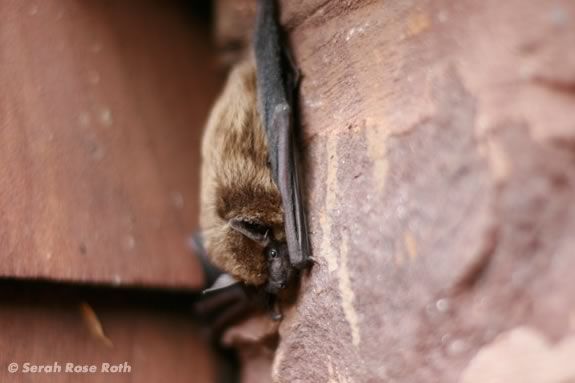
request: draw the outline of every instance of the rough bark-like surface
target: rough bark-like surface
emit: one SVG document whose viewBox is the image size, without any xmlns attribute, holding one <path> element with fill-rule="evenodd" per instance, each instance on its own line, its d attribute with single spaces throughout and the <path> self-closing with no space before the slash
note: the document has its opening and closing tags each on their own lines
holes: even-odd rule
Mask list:
<svg viewBox="0 0 575 383">
<path fill-rule="evenodd" d="M 544 363 L 537 381 L 564 382 L 575 377 L 569 366 L 575 354 L 568 332 L 575 330 L 575 280 L 571 275 L 575 267 L 575 52 L 575 3 L 570 1 L 398 1 L 283 2 L 282 19 L 289 29 L 296 60 L 302 72 L 301 107 L 307 175 L 307 189 L 314 256 L 318 263 L 304 280 L 299 299 L 280 325 L 281 340 L 274 359 L 273 380 L 282 382 L 487 382 L 479 372 L 502 371 L 498 381 L 526 381 L 523 361 L 513 350 L 529 347 Z"/>
<path fill-rule="evenodd" d="M 126 1 L 116 2 L 61 0 L 32 1 L 9 0 L 0 2 L 0 276 L 118 284 L 197 287 L 203 283 L 198 266 L 186 247 L 186 238 L 197 228 L 199 144 L 202 127 L 220 80 L 212 60 L 208 26 L 192 18 L 182 2 Z"/>
</svg>

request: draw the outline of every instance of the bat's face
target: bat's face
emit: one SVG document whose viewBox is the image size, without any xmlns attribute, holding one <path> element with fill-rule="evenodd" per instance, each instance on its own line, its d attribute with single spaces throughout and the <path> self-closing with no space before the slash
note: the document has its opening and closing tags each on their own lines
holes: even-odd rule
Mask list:
<svg viewBox="0 0 575 383">
<path fill-rule="evenodd" d="M 268 266 L 268 281 L 266 287 L 267 291 L 271 293 L 276 294 L 282 289 L 286 288 L 288 285 L 293 273 L 293 269 L 290 263 L 288 249 L 286 242 L 271 241 L 269 245 L 265 249 L 265 255 Z"/>
</svg>

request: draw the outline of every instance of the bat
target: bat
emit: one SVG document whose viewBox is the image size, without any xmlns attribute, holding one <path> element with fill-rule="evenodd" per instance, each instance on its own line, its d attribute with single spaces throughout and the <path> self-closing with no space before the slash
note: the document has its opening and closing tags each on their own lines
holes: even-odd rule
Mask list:
<svg viewBox="0 0 575 383">
<path fill-rule="evenodd" d="M 228 284 L 209 291 L 225 290 L 235 283 L 265 288 L 271 302 L 275 301 L 274 297 L 289 286 L 295 275 L 310 264 L 310 249 L 300 181 L 298 152 L 296 147 L 294 97 L 299 77 L 288 51 L 282 42 L 277 17 L 277 2 L 270 0 L 259 0 L 254 39 L 253 51 L 232 69 L 223 92 L 213 107 L 205 129 L 202 144 L 202 163 L 200 207 L 200 223 L 206 251 L 211 262 L 228 275 Z M 282 315 L 274 310 L 274 317 L 278 318 Z"/>
</svg>

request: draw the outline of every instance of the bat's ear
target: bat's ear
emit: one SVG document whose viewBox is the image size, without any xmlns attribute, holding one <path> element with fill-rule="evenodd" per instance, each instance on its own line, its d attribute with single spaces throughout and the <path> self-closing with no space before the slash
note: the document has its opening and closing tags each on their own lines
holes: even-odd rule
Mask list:
<svg viewBox="0 0 575 383">
<path fill-rule="evenodd" d="M 258 221 L 252 219 L 242 218 L 234 218 L 229 221 L 230 227 L 239 232 L 248 238 L 265 246 L 269 240 L 268 235 L 270 228 L 264 224 Z"/>
</svg>

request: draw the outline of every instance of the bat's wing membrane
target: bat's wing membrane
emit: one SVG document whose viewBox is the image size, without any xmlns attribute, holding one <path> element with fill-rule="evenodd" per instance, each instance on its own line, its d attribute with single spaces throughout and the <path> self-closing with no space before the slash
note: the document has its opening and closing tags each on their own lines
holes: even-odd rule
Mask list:
<svg viewBox="0 0 575 383">
<path fill-rule="evenodd" d="M 310 257 L 310 248 L 300 182 L 298 155 L 296 144 L 294 128 L 294 111 L 292 102 L 297 75 L 285 47 L 281 44 L 278 26 L 276 19 L 277 5 L 275 0 L 259 0 L 258 5 L 258 15 L 254 40 L 256 63 L 259 106 L 260 113 L 268 141 L 268 152 L 273 176 L 281 194 L 284 211 L 285 229 L 291 265 L 299 269 L 308 264 Z"/>
</svg>

